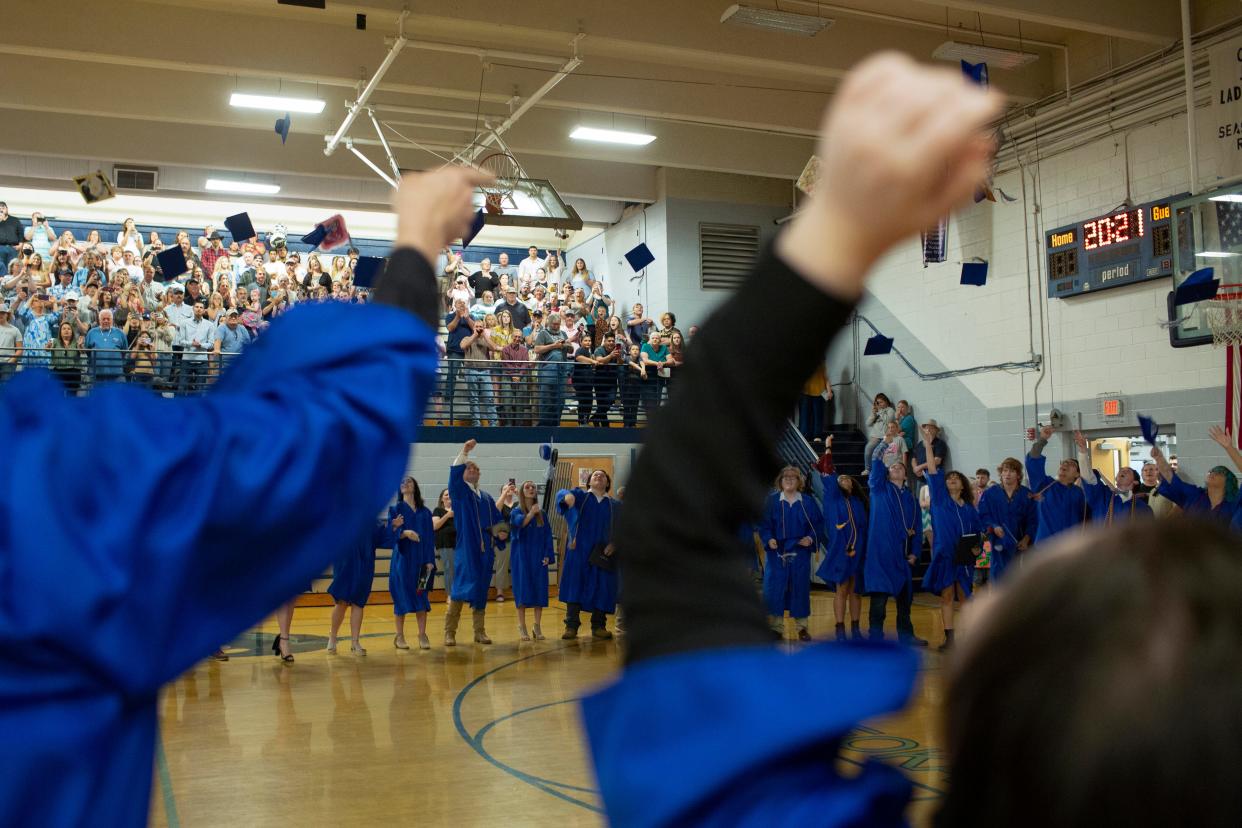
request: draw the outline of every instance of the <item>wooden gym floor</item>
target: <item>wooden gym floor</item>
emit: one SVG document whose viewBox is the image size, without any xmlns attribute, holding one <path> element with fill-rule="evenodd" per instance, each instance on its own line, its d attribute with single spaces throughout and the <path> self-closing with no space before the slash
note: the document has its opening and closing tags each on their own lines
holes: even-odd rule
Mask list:
<svg viewBox="0 0 1242 828">
<path fill-rule="evenodd" d="M 431 651 L 394 649 L 391 605 L 369 605 L 362 630 L 366 657 L 350 655 L 347 616 L 338 656 L 324 653 L 329 614 L 327 607 L 298 607 L 292 623 L 296 662 L 286 666 L 269 652 L 276 626 L 272 618 L 230 644 L 228 662 L 205 661 L 165 688 L 160 704 L 161 731 L 153 793 L 153 826 L 417 825 L 603 825 L 574 701 L 617 671 L 619 644 L 582 637 L 576 643 L 561 641 L 563 605 L 553 604 L 544 617 L 545 642 L 519 643 L 513 603 L 489 604 L 487 630 L 495 643 L 487 648 L 470 643 L 470 613 L 464 613 L 456 649 L 442 647 L 443 604 L 434 604 L 428 623 Z M 941 656 L 933 650 L 924 656 L 924 669 L 912 703 L 902 714 L 862 725 L 846 742 L 846 763 L 877 756 L 904 769 L 915 783 L 911 817 L 915 825 L 926 825 L 947 781 L 933 713 L 941 699 Z M 931 595 L 916 596 L 913 618 L 918 634 L 937 645 L 943 638 Z M 821 639 L 832 635 L 831 594 L 813 591 L 812 634 Z M 417 641 L 414 616 L 407 620 L 407 638 Z"/>
</svg>

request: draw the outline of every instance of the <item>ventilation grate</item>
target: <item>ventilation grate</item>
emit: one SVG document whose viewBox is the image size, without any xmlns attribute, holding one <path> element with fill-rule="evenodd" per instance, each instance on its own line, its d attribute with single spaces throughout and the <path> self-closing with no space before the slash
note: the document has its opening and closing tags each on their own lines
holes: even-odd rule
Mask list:
<svg viewBox="0 0 1242 828">
<path fill-rule="evenodd" d="M 156 191 L 158 182 L 158 167 L 113 166 L 113 183 L 117 189 L 148 191 Z"/>
<path fill-rule="evenodd" d="M 760 245 L 760 230 L 758 226 L 706 223 L 699 224 L 701 276 L 700 285 L 704 290 L 731 290 L 740 286 L 749 273 L 759 253 Z"/>
</svg>

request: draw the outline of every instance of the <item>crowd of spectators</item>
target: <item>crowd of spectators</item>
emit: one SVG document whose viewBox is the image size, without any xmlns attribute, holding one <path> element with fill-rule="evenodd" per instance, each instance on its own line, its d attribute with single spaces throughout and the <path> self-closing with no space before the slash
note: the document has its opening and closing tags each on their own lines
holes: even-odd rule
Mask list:
<svg viewBox="0 0 1242 828">
<path fill-rule="evenodd" d="M 221 233 L 209 225 L 194 242 L 189 232 L 180 230 L 170 244 L 181 247 L 189 270 L 173 279 L 164 280 L 157 255 L 166 248 L 158 232 L 143 233 L 127 218 L 113 241 L 93 230 L 80 242 L 67 230 L 58 234 L 41 212 L 34 212 L 25 226 L 0 202 L 0 258 L 6 273 L 0 280 L 0 380 L 21 366 L 36 365 L 50 368 L 73 392 L 90 383 L 133 381 L 167 392 L 195 393 L 212 380 L 224 364 L 261 334 L 273 318 L 299 303 L 313 301 L 366 301 L 366 291 L 352 284 L 357 249 L 332 258 L 290 250 L 280 235 L 225 245 Z"/>
<path fill-rule="evenodd" d="M 227 244 L 218 229 L 209 225 L 196 238 L 182 229 L 167 244 L 181 247 L 189 270 L 173 279 L 164 279 L 157 256 L 167 246 L 158 232 L 142 230 L 129 218 L 115 234 L 92 230 L 80 241 L 69 231 L 58 232 L 41 212 L 33 212 L 28 223 L 8 214 L 7 204 L 0 205 L 0 381 L 26 364 L 50 368 L 72 391 L 103 382 L 137 382 L 164 392 L 195 393 L 210 383 L 229 359 L 259 337 L 273 318 L 302 302 L 321 301 L 366 302 L 368 291 L 354 285 L 353 271 L 360 252 L 352 247 L 342 255 L 297 252 L 278 234 Z M 682 333 L 671 311 L 653 319 L 639 303 L 623 311 L 585 261 L 531 246 L 526 257 L 512 265 L 506 252 L 471 265 L 459 251 L 445 250 L 440 263 L 445 314 L 442 340 L 447 363 L 437 396 L 441 419 L 469 418 L 474 425 L 559 425 L 568 402 L 579 425 L 634 427 L 665 398 L 695 328 Z"/>
</svg>

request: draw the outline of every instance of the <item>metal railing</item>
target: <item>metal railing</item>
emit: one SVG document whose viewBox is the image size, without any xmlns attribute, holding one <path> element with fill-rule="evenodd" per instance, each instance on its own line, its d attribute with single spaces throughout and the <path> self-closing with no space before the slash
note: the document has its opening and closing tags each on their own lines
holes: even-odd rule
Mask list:
<svg viewBox="0 0 1242 828">
<path fill-rule="evenodd" d="M 602 428 L 615 427 L 631 428 L 644 426 L 652 412 L 666 400 L 670 379 L 649 368 L 645 378 L 624 365 L 591 366 L 567 362 L 520 362 L 448 358 L 439 365 L 435 390 L 429 402 L 425 417 L 429 424 L 518 427 L 529 426 L 555 427 L 565 425 Z"/>
<path fill-rule="evenodd" d="M 651 413 L 666 400 L 670 379 L 649 368 L 645 378 L 624 365 L 588 366 L 567 362 L 515 362 L 496 360 L 445 359 L 440 363 L 423 422 L 429 426 L 557 427 L 574 425 L 599 428 L 632 428 L 645 426 Z M 115 383 L 140 384 L 169 397 L 200 394 L 212 385 L 238 353 L 192 353 L 185 351 L 108 350 L 77 347 L 68 349 L 48 346 L 44 348 L 0 349 L 0 384 L 22 371 L 47 369 L 64 384 L 67 394 L 84 395 L 100 385 Z"/>
</svg>

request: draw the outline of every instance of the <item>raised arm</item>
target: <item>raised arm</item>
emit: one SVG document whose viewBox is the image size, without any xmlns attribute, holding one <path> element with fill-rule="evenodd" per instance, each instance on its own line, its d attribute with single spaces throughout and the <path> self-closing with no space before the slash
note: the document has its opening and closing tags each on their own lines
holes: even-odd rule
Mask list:
<svg viewBox="0 0 1242 828">
<path fill-rule="evenodd" d="M 1239 450 L 1232 434 L 1220 426 L 1212 425 L 1208 431 L 1213 440 L 1219 444 L 1226 452 L 1234 464 L 1235 468 L 1242 472 L 1242 451 Z"/>
<path fill-rule="evenodd" d="M 1159 474 L 1164 481 L 1171 482 L 1175 479 L 1175 475 L 1171 465 L 1168 461 L 1163 452 L 1157 445 L 1153 445 L 1151 450 L 1150 455 L 1156 463 Z"/>
<path fill-rule="evenodd" d="M 1044 426 L 1041 430 L 1039 439 L 1034 442 L 1025 459 L 1025 466 L 1032 490 L 1037 492 L 1043 489 L 1051 480 L 1046 473 L 1046 459 L 1042 453 L 1054 431 L 1051 426 Z"/>
<path fill-rule="evenodd" d="M 418 431 L 436 365 L 434 329 L 409 310 L 436 301 L 432 269 L 415 238 L 458 232 L 469 225 L 472 174 L 452 171 L 408 177 L 398 197 L 398 242 L 376 294 L 410 298 L 399 305 L 311 305 L 281 318 L 202 398 L 167 401 L 128 386 L 89 398 L 65 398 L 58 384 L 36 371 L 18 378 L 26 388 L 0 401 L 0 419 L 24 424 L 18 455 L 43 467 L 90 468 L 91 474 L 36 477 L 8 506 L 6 548 L 45 550 L 22 558 L 0 585 L 0 605 L 15 609 L 0 620 L 0 637 L 24 640 L 50 658 L 72 661 L 76 672 L 131 692 L 148 692 L 171 679 L 299 591 L 368 526 L 389 497 Z M 89 422 L 93 440 L 73 446 L 62 439 Z M 66 501 L 98 521 L 65 520 L 61 508 Z M 22 610 L 55 604 L 57 621 L 48 625 L 46 613 Z M 322 503 L 316 496 L 330 482 L 336 494 Z M 350 332 L 329 342 L 319 335 L 325 330 Z M 68 584 L 64 572 L 90 573 Z M 147 655 L 137 662 L 125 654 L 139 650 Z M 155 432 L 135 425 L 160 422 Z M 91 637 L 73 633 L 90 627 Z"/>
</svg>

